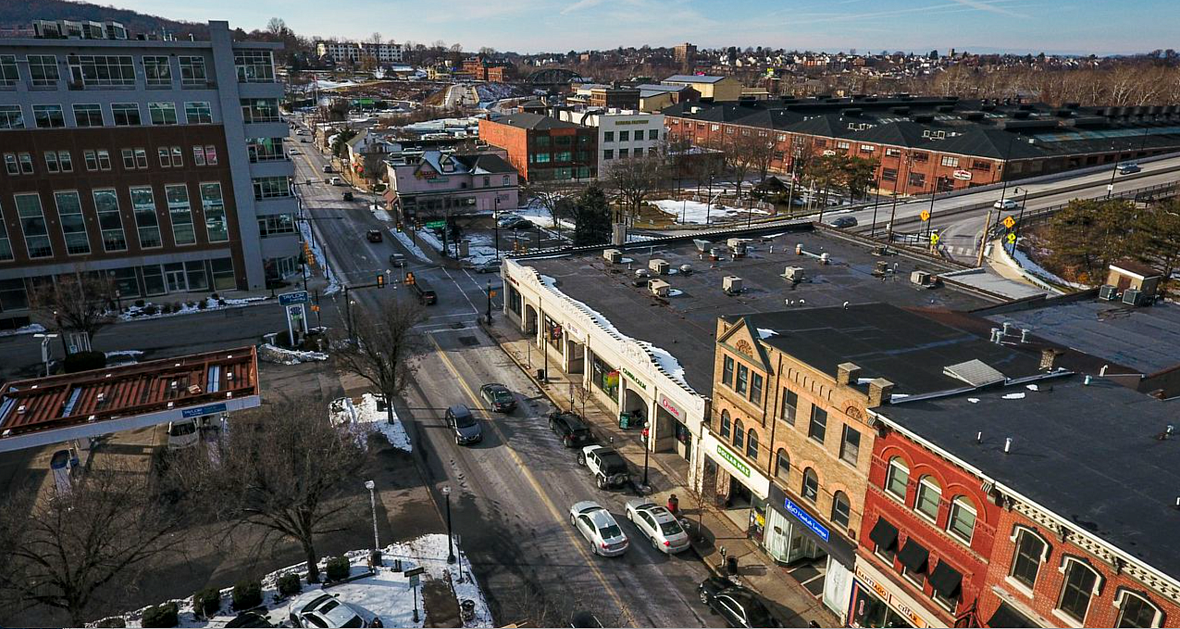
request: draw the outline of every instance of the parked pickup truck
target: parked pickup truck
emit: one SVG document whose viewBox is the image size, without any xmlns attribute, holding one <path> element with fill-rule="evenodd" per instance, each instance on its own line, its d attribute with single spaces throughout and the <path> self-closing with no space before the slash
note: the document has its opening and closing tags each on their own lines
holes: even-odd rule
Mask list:
<svg viewBox="0 0 1180 629">
<path fill-rule="evenodd" d="M 580 465 L 585 465 L 594 476 L 597 487 L 603 489 L 622 486 L 629 482 L 630 476 L 625 460 L 615 451 L 600 445 L 590 445 L 583 448 L 578 454 L 577 460 Z"/>
</svg>

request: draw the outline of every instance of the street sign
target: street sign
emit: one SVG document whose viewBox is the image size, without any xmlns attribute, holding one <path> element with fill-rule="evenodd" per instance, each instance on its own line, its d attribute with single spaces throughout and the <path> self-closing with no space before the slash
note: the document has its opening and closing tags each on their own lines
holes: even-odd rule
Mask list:
<svg viewBox="0 0 1180 629">
<path fill-rule="evenodd" d="M 409 586 L 412 588 L 417 588 L 419 585 L 419 581 L 420 577 L 418 575 L 414 575 L 409 577 Z"/>
<path fill-rule="evenodd" d="M 444 228 L 446 224 L 444 220 L 433 221 L 427 222 L 423 225 L 425 228 L 432 229 Z"/>
<path fill-rule="evenodd" d="M 278 295 L 280 305 L 287 306 L 298 304 L 309 303 L 309 293 L 306 291 L 296 291 Z"/>
<path fill-rule="evenodd" d="M 923 210 L 920 214 L 920 219 L 923 221 L 928 221 L 930 217 L 930 212 L 926 210 Z"/>
<path fill-rule="evenodd" d="M 1007 236 L 1007 241 L 1010 243 L 1015 243 L 1016 241 L 1016 235 L 1013 233 L 1009 233 Z"/>
<path fill-rule="evenodd" d="M 419 575 L 424 574 L 425 570 L 424 567 L 419 567 L 411 569 L 404 571 L 404 576 L 409 577 L 413 577 Z"/>
<path fill-rule="evenodd" d="M 1007 229 L 1011 229 L 1015 226 L 1016 222 L 1010 215 L 1003 220 L 1003 224 Z"/>
</svg>

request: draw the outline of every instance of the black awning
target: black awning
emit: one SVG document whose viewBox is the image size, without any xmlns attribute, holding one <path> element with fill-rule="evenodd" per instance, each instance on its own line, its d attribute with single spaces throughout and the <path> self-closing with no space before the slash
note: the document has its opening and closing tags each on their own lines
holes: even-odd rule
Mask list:
<svg viewBox="0 0 1180 629">
<path fill-rule="evenodd" d="M 1035 628 L 1040 626 L 1018 611 L 1002 601 L 987 623 L 988 627 L 997 628 Z"/>
<path fill-rule="evenodd" d="M 933 588 L 943 596 L 947 598 L 953 598 L 958 594 L 962 579 L 961 573 L 951 567 L 944 561 L 939 561 L 934 570 L 930 575 L 929 580 Z"/>
<path fill-rule="evenodd" d="M 878 521 L 870 533 L 869 538 L 876 543 L 880 549 L 887 551 L 896 547 L 898 535 L 898 529 L 891 524 L 883 517 L 879 517 Z"/>
<path fill-rule="evenodd" d="M 911 572 L 916 573 L 920 573 L 925 571 L 927 566 L 929 555 L 929 551 L 911 538 L 906 541 L 898 556 L 902 564 Z"/>
</svg>

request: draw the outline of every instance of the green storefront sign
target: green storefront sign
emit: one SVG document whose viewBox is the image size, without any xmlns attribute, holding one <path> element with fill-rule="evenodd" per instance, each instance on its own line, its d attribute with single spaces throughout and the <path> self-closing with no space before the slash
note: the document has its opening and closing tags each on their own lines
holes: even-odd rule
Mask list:
<svg viewBox="0 0 1180 629">
<path fill-rule="evenodd" d="M 620 367 L 620 369 L 633 383 L 638 385 L 642 389 L 646 391 L 647 390 L 647 386 L 624 367 Z"/>
<path fill-rule="evenodd" d="M 438 220 L 424 223 L 424 227 L 429 229 L 445 228 L 445 220 Z"/>
<path fill-rule="evenodd" d="M 746 477 L 750 477 L 750 468 L 725 447 L 718 442 L 716 450 L 718 454 Z"/>
</svg>

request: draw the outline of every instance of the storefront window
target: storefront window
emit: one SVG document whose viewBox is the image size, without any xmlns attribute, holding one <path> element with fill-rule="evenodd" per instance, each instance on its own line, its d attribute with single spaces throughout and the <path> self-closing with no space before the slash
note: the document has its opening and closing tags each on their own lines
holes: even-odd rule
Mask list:
<svg viewBox="0 0 1180 629">
<path fill-rule="evenodd" d="M 560 344 L 563 337 L 563 331 L 562 326 L 552 319 L 547 315 L 543 316 L 544 328 L 544 336 L 550 346 L 560 350 Z"/>
<path fill-rule="evenodd" d="M 592 361 L 592 382 L 609 397 L 612 399 L 617 399 L 619 382 L 619 372 L 605 363 L 595 354 Z"/>
<path fill-rule="evenodd" d="M 509 310 L 519 316 L 522 314 L 522 298 L 520 293 L 512 286 L 508 286 L 508 306 Z"/>
<path fill-rule="evenodd" d="M 855 626 L 864 627 L 908 627 L 912 626 L 899 614 L 889 608 L 887 604 L 866 588 L 858 583 L 852 610 L 852 621 Z"/>
</svg>

